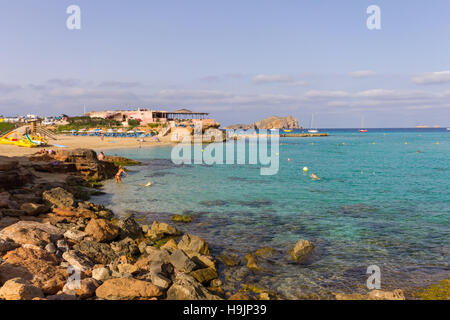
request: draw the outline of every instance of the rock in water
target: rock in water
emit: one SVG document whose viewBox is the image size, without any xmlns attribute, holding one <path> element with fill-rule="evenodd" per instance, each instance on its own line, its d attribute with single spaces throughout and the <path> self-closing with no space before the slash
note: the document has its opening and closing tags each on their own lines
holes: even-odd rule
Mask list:
<svg viewBox="0 0 450 320">
<path fill-rule="evenodd" d="M 1 287 L 0 292 L 0 298 L 7 300 L 30 300 L 37 297 L 41 298 L 45 297 L 41 289 L 37 287 L 32 285 L 30 282 L 20 278 L 14 278 L 5 282 L 5 284 Z"/>
<path fill-rule="evenodd" d="M 314 249 L 314 244 L 307 240 L 299 240 L 293 248 L 291 249 L 290 254 L 293 259 L 298 262 L 300 262 L 304 260 L 307 256 L 311 254 Z"/>
<path fill-rule="evenodd" d="M 118 278 L 114 279 L 110 279 L 105 281 L 101 286 L 97 288 L 96 293 L 97 297 L 104 299 L 111 300 L 143 300 L 161 296 L 162 292 L 158 287 L 149 282 L 139 280 L 131 278 Z"/>
<path fill-rule="evenodd" d="M 167 300 L 223 300 L 217 296 L 212 294 L 196 280 L 191 276 L 186 274 L 178 273 L 172 286 L 168 289 L 167 294 Z"/>
<path fill-rule="evenodd" d="M 103 219 L 91 219 L 85 228 L 85 232 L 93 237 L 96 241 L 101 242 L 110 241 L 115 239 L 119 234 L 119 228 L 116 226 Z"/>
<path fill-rule="evenodd" d="M 190 234 L 185 234 L 182 238 L 178 244 L 178 248 L 185 251 L 192 251 L 197 252 L 204 255 L 209 255 L 210 253 L 208 244 L 201 238 Z"/>
<path fill-rule="evenodd" d="M 74 197 L 73 195 L 64 189 L 60 187 L 58 187 L 47 191 L 43 192 L 42 197 L 45 202 L 54 207 L 69 207 L 69 208 L 73 206 L 75 202 Z"/>
</svg>

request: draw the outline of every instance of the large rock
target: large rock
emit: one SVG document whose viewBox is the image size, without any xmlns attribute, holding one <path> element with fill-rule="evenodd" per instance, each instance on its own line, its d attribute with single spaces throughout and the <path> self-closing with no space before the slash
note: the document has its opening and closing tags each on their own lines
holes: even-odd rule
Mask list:
<svg viewBox="0 0 450 320">
<path fill-rule="evenodd" d="M 167 300 L 223 300 L 217 296 L 212 294 L 196 280 L 192 276 L 182 273 L 178 273 L 174 282 L 167 292 Z"/>
<path fill-rule="evenodd" d="M 203 284 L 207 284 L 208 283 L 212 280 L 218 278 L 218 275 L 215 269 L 211 268 L 202 268 L 204 269 L 200 269 L 190 272 L 190 275 L 193 277 L 199 282 Z"/>
<path fill-rule="evenodd" d="M 64 230 L 51 225 L 32 221 L 20 221 L 7 227 L 0 231 L 0 238 L 5 239 L 9 238 L 15 242 L 23 245 L 28 244 L 44 247 L 49 243 L 55 241 L 63 237 Z"/>
<path fill-rule="evenodd" d="M 190 251 L 197 252 L 203 255 L 209 255 L 210 253 L 208 244 L 201 238 L 197 236 L 189 234 L 185 234 L 181 239 L 178 244 L 178 248 L 187 252 Z"/>
<path fill-rule="evenodd" d="M 96 290 L 99 286 L 100 285 L 97 280 L 96 280 L 92 278 L 87 278 L 79 281 L 71 281 L 66 284 L 63 289 L 63 293 L 70 295 L 75 295 L 82 299 L 90 298 L 91 297 L 95 295 Z"/>
<path fill-rule="evenodd" d="M 6 261 L 0 265 L 0 283 L 6 282 L 8 280 L 18 277 L 31 282 L 34 286 L 38 287 L 46 294 L 55 294 L 63 288 L 68 276 L 66 269 L 59 266 L 60 261 L 55 255 L 43 250 L 36 250 L 25 248 L 18 248 L 9 252 L 3 257 Z"/>
<path fill-rule="evenodd" d="M 44 295 L 41 289 L 33 285 L 28 281 L 21 278 L 14 278 L 5 282 L 5 284 L 1 287 L 0 292 L 0 298 L 7 300 L 31 300 L 34 298 L 44 298 Z"/>
<path fill-rule="evenodd" d="M 70 193 L 64 189 L 60 187 L 58 187 L 47 191 L 43 192 L 42 197 L 45 202 L 54 207 L 71 207 L 75 204 L 74 196 Z"/>
<path fill-rule="evenodd" d="M 104 219 L 91 219 L 85 228 L 85 232 L 93 237 L 96 241 L 100 242 L 104 242 L 114 240 L 119 234 L 119 228 L 111 223 Z"/>
<path fill-rule="evenodd" d="M 99 281 L 104 281 L 111 278 L 111 274 L 110 270 L 104 267 L 99 267 L 92 270 L 92 278 L 93 278 Z"/>
<path fill-rule="evenodd" d="M 181 250 L 175 250 L 169 258 L 169 262 L 179 271 L 187 273 L 192 271 L 198 266 Z"/>
<path fill-rule="evenodd" d="M 152 240 L 155 241 L 163 238 L 167 236 L 176 236 L 181 235 L 181 232 L 174 227 L 169 225 L 167 223 L 154 221 L 152 225 L 150 230 L 147 232 L 147 236 Z"/>
<path fill-rule="evenodd" d="M 312 252 L 313 251 L 315 246 L 310 241 L 306 240 L 299 240 L 294 247 L 290 250 L 290 254 L 293 259 L 298 262 L 300 262 L 307 258 Z"/>
<path fill-rule="evenodd" d="M 131 278 L 117 278 L 107 280 L 96 290 L 96 294 L 98 298 L 110 300 L 144 300 L 153 298 L 161 296 L 163 294 L 161 290 L 156 286 L 152 283 Z"/>
<path fill-rule="evenodd" d="M 100 264 L 106 265 L 114 261 L 117 257 L 116 253 L 114 252 L 108 244 L 104 243 L 100 243 L 93 241 L 84 240 L 79 243 L 73 246 L 74 249 L 79 251 L 88 257 L 88 258 L 95 263 Z"/>
<path fill-rule="evenodd" d="M 119 235 L 121 239 L 124 239 L 128 237 L 134 239 L 140 238 L 143 237 L 142 229 L 140 225 L 136 222 L 134 218 L 130 216 L 130 217 L 125 218 L 124 220 L 120 220 L 117 224 L 120 230 L 120 235 Z"/>
<path fill-rule="evenodd" d="M 81 253 L 75 250 L 70 250 L 63 253 L 62 258 L 67 261 L 70 265 L 77 268 L 82 271 L 85 271 L 90 269 L 93 268 L 94 264 L 85 256 Z"/>
</svg>

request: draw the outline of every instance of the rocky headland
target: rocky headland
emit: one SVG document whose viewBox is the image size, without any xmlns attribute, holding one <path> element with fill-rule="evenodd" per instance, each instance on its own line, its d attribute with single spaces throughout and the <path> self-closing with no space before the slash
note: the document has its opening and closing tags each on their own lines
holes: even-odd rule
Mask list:
<svg viewBox="0 0 450 320">
<path fill-rule="evenodd" d="M 251 124 L 238 124 L 225 127 L 227 129 L 284 129 L 296 129 L 300 128 L 298 119 L 291 116 L 284 117 L 272 116 L 271 117 L 261 120 Z"/>
<path fill-rule="evenodd" d="M 154 220 L 151 224 L 140 224 L 132 215 L 119 218 L 108 208 L 88 201 L 90 196 L 97 193 L 102 180 L 112 178 L 117 171 L 119 164 L 139 164 L 126 158 L 108 157 L 103 161 L 99 161 L 95 152 L 86 148 L 57 152 L 53 155 L 43 154 L 20 158 L 0 157 L 0 300 L 70 300 L 74 299 L 135 300 L 221 300 L 283 299 L 276 293 L 250 284 L 242 283 L 237 291 L 224 290 L 224 281 L 228 281 L 218 271 L 245 268 L 250 272 L 264 272 L 264 262 L 276 253 L 269 246 L 249 253 L 244 258 L 231 254 L 212 255 L 209 244 L 199 236 L 182 232 L 183 224 L 192 222 L 192 217 L 174 214 L 171 219 L 174 225 Z M 314 250 L 314 244 L 306 240 L 301 240 L 284 254 L 290 254 L 293 263 L 302 263 Z M 404 299 L 403 291 L 386 292 L 374 289 L 367 296 L 336 294 L 335 299 Z"/>
</svg>

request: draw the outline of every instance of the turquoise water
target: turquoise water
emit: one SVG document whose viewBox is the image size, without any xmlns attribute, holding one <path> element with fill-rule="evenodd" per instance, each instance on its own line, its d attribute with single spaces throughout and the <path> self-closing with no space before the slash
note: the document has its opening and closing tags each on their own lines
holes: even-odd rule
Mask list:
<svg viewBox="0 0 450 320">
<path fill-rule="evenodd" d="M 330 296 L 330 292 L 365 292 L 366 270 L 369 265 L 378 265 L 381 269 L 381 289 L 403 288 L 408 290 L 428 285 L 448 276 L 450 220 L 450 132 L 435 130 L 378 130 L 360 134 L 354 130 L 329 130 L 331 136 L 312 138 L 280 138 L 279 162 L 281 167 L 275 176 L 260 176 L 259 165 L 174 165 L 170 160 L 171 147 L 118 150 L 106 152 L 144 161 L 145 165 L 133 168 L 122 186 L 109 181 L 104 186 L 107 195 L 94 199 L 106 204 L 120 214 L 131 212 L 151 222 L 155 220 L 169 221 L 170 215 L 186 213 L 194 217 L 194 223 L 177 226 L 184 230 L 202 236 L 210 243 L 213 253 L 232 252 L 244 257 L 246 253 L 265 246 L 276 248 L 280 253 L 261 263 L 267 272 L 252 272 L 243 267 L 222 270 L 226 289 L 238 289 L 241 282 L 252 283 L 274 290 L 283 297 L 292 299 Z M 292 263 L 286 251 L 300 239 L 309 239 L 316 244 L 315 253 L 302 264 Z M 316 173 L 322 180 L 312 181 L 310 173 Z M 139 185 L 150 181 L 154 184 L 145 189 Z M 302 172 L 304 166 L 309 167 L 309 173 Z"/>
</svg>

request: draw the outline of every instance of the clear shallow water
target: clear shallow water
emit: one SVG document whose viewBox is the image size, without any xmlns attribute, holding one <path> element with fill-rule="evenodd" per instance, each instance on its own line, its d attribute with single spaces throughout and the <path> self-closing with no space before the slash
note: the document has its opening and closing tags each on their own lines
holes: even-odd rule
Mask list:
<svg viewBox="0 0 450 320">
<path fill-rule="evenodd" d="M 170 160 L 171 147 L 118 150 L 106 152 L 144 161 L 146 165 L 134 167 L 121 186 L 108 181 L 103 189 L 109 194 L 93 199 L 107 205 L 120 214 L 132 211 L 151 222 L 155 220 L 169 221 L 170 215 L 186 213 L 194 217 L 194 223 L 177 226 L 184 230 L 202 236 L 209 242 L 215 255 L 225 250 L 242 255 L 265 246 L 273 247 L 281 252 L 262 264 L 268 272 L 258 273 L 248 271 L 245 267 L 223 270 L 226 288 L 238 289 L 240 283 L 252 283 L 274 290 L 285 298 L 326 297 L 332 292 L 365 292 L 367 266 L 375 264 L 381 268 L 383 289 L 403 288 L 407 290 L 425 286 L 447 277 L 449 273 L 450 233 L 450 133 L 443 130 L 372 130 L 368 133 L 358 133 L 354 130 L 326 130 L 332 136 L 313 138 L 281 138 L 279 155 L 280 169 L 276 176 L 261 176 L 258 165 L 191 165 L 175 166 Z M 292 263 L 286 251 L 300 239 L 309 239 L 317 245 L 314 254 L 303 264 Z M 322 180 L 312 182 L 309 173 L 316 173 Z M 139 185 L 150 181 L 154 184 L 145 189 Z M 310 170 L 307 175 L 301 171 L 307 165 Z"/>
</svg>

